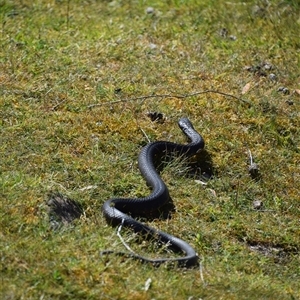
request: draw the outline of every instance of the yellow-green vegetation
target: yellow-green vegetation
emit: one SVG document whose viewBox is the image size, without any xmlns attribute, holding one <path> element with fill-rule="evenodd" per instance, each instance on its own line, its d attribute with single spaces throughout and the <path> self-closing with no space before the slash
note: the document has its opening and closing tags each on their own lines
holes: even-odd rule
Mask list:
<svg viewBox="0 0 300 300">
<path fill-rule="evenodd" d="M 163 1 L 30 0 L 17 1 L 1 0 L 0 92 L 1 110 L 1 246 L 1 299 L 300 299 L 300 292 L 300 202 L 299 183 L 300 179 L 299 64 L 300 5 L 298 0 L 196 1 L 171 0 Z M 188 116 L 205 140 L 207 153 L 214 176 L 205 186 L 189 176 L 182 176 L 185 165 L 176 160 L 168 165 L 161 173 L 169 188 L 176 210 L 170 219 L 158 219 L 147 221 L 151 225 L 184 239 L 196 249 L 200 258 L 199 268 L 186 270 L 164 266 L 156 268 L 131 259 L 114 256 L 100 257 L 99 252 L 105 249 L 124 251 L 115 229 L 107 225 L 101 214 L 101 205 L 109 198 L 147 195 L 149 191 L 137 168 L 137 158 L 140 148 L 149 141 L 164 140 L 186 142 L 176 124 L 181 116 Z M 85 214 L 73 223 L 56 230 L 51 229 L 45 202 L 50 191 L 57 191 L 81 203 Z M 123 230 L 123 237 L 139 253 L 155 257 L 153 243 L 139 242 L 130 230 Z M 252 178 L 248 172 L 248 149 L 259 166 L 259 176 Z M 146 112 L 164 113 L 164 122 L 152 122 Z"/>
</svg>

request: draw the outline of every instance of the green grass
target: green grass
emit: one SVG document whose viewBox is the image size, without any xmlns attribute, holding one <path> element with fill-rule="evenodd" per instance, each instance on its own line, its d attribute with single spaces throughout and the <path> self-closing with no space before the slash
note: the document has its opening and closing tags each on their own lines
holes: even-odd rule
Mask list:
<svg viewBox="0 0 300 300">
<path fill-rule="evenodd" d="M 36 1 L 2 1 L 0 5 L 1 31 L 0 62 L 1 148 L 1 246 L 1 299 L 300 299 L 300 279 L 300 220 L 299 163 L 300 119 L 299 42 L 300 10 L 299 1 L 192 1 Z M 206 142 L 207 160 L 211 160 L 214 176 L 205 187 L 196 183 L 194 178 L 179 175 L 186 166 L 178 161 L 169 164 L 162 173 L 177 209 L 170 220 L 156 219 L 147 223 L 184 239 L 195 247 L 201 259 L 200 268 L 185 270 L 163 266 L 157 268 L 114 255 L 101 259 L 99 252 L 105 249 L 124 250 L 114 228 L 107 225 L 101 214 L 101 205 L 108 199 L 115 196 L 136 197 L 150 193 L 137 168 L 137 157 L 141 147 L 149 140 L 185 141 L 176 123 L 181 116 L 189 117 Z M 51 231 L 45 202 L 50 191 L 58 191 L 81 203 L 86 211 L 81 219 L 58 231 Z M 123 236 L 137 252 L 155 256 L 153 244 L 139 243 L 130 231 L 124 231 Z M 249 177 L 247 149 L 251 151 L 260 168 L 260 177 L 255 180 Z M 167 120 L 162 124 L 153 122 L 146 116 L 149 111 L 163 112 Z M 263 201 L 264 210 L 253 210 L 253 200 Z M 211 90 L 223 93 L 206 92 L 184 98 L 173 97 Z M 153 94 L 174 96 L 138 99 Z M 150 277 L 152 281 L 148 291 L 143 287 Z M 280 87 L 288 88 L 289 94 L 278 91 Z M 145 13 L 149 6 L 154 7 L 154 13 Z M 270 78 L 271 73 L 276 74 L 276 81 Z M 272 69 L 263 68 L 268 62 Z M 247 83 L 249 88 L 242 93 Z"/>
</svg>

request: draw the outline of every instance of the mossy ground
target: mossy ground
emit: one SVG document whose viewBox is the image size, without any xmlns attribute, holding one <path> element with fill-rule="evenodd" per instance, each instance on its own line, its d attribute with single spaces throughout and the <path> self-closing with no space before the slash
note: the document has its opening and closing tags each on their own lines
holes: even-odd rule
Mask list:
<svg viewBox="0 0 300 300">
<path fill-rule="evenodd" d="M 300 240 L 299 219 L 300 215 L 299 92 L 299 46 L 300 8 L 298 1 L 171 1 L 53 1 L 0 1 L 1 23 L 0 91 L 1 119 L 1 294 L 3 299 L 300 299 Z M 185 270 L 163 266 L 157 268 L 119 257 L 100 258 L 99 251 L 110 248 L 124 250 L 113 228 L 107 225 L 100 212 L 103 201 L 116 196 L 141 196 L 149 192 L 137 169 L 137 158 L 140 148 L 150 140 L 185 141 L 175 123 L 181 116 L 188 116 L 204 138 L 214 176 L 205 187 L 197 183 L 195 179 L 177 175 L 184 166 L 178 161 L 167 166 L 162 174 L 170 190 L 176 209 L 170 220 L 153 220 L 150 224 L 184 239 L 195 247 L 201 259 L 199 269 Z M 81 203 L 86 214 L 70 226 L 57 231 L 50 230 L 45 202 L 50 191 L 58 191 Z M 248 148 L 260 167 L 260 176 L 253 180 L 248 173 Z M 124 238 L 131 241 L 137 251 L 151 255 L 151 245 L 136 244 L 131 232 L 124 231 Z M 163 124 L 151 121 L 147 116 L 148 111 L 163 113 L 166 118 Z M 264 209 L 254 210 L 252 202 L 262 201 Z M 142 98 L 150 95 L 171 95 L 167 97 Z M 145 290 L 145 282 L 151 278 L 150 288 Z M 199 92 L 204 93 L 182 98 L 175 96 L 188 95 Z"/>
</svg>

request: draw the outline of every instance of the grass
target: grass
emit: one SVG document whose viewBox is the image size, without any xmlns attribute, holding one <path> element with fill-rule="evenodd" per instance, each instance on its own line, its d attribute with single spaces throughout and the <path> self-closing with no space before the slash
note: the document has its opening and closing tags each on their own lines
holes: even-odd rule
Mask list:
<svg viewBox="0 0 300 300">
<path fill-rule="evenodd" d="M 0 5 L 1 27 L 0 80 L 1 122 L 1 294 L 3 299 L 299 299 L 300 281 L 299 181 L 300 177 L 299 130 L 299 45 L 300 7 L 298 1 L 161 1 L 17 1 L 1 0 Z M 163 266 L 158 269 L 119 257 L 100 258 L 99 251 L 110 248 L 124 250 L 113 229 L 104 222 L 100 209 L 104 201 L 115 196 L 130 197 L 145 195 L 149 192 L 137 169 L 137 157 L 141 147 L 148 142 L 144 132 L 151 141 L 164 140 L 185 142 L 175 122 L 182 116 L 189 117 L 206 142 L 206 163 L 210 163 L 215 176 L 204 186 L 197 184 L 193 178 L 178 175 L 185 166 L 176 161 L 165 168 L 162 174 L 170 190 L 176 209 L 170 220 L 153 220 L 148 223 L 182 238 L 195 247 L 201 259 L 200 269 L 185 270 Z M 58 191 L 81 203 L 85 211 L 84 217 L 57 231 L 51 230 L 45 202 L 50 191 Z M 152 245 L 136 242 L 130 231 L 122 234 L 138 252 L 151 255 Z M 260 178 L 252 179 L 247 173 L 249 148 L 260 168 Z M 149 111 L 162 113 L 167 117 L 163 124 L 152 122 L 146 115 Z M 254 200 L 263 201 L 263 210 L 252 210 Z M 139 98 L 144 96 L 173 94 L 168 97 Z M 190 95 L 196 92 L 204 93 L 182 98 L 173 95 Z M 144 287 L 149 277 L 152 281 L 148 290 Z M 153 7 L 154 12 L 146 13 L 147 7 Z"/>
</svg>

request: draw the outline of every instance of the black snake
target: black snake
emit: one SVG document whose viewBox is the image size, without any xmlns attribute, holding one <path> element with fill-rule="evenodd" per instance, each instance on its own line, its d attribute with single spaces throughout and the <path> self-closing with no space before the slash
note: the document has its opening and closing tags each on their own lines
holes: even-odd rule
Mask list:
<svg viewBox="0 0 300 300">
<path fill-rule="evenodd" d="M 131 228 L 136 232 L 154 237 L 163 243 L 169 246 L 174 250 L 183 252 L 185 256 L 173 258 L 165 258 L 151 259 L 132 253 L 127 255 L 138 259 L 144 262 L 148 262 L 157 265 L 166 262 L 177 262 L 179 266 L 191 267 L 197 264 L 198 258 L 197 254 L 193 248 L 186 242 L 176 237 L 148 226 L 136 220 L 127 214 L 132 214 L 137 215 L 142 212 L 148 212 L 155 211 L 170 199 L 168 188 L 160 177 L 154 165 L 155 158 L 163 153 L 174 152 L 179 155 L 192 156 L 204 148 L 204 141 L 200 134 L 196 132 L 188 118 L 181 118 L 178 123 L 181 129 L 190 140 L 190 144 L 183 145 L 165 141 L 158 141 L 147 144 L 141 151 L 139 155 L 138 162 L 139 168 L 148 185 L 152 188 L 152 192 L 149 196 L 142 198 L 116 198 L 106 201 L 103 206 L 103 212 L 105 217 L 108 222 L 114 225 L 122 224 L 124 226 Z M 102 254 L 114 252 L 112 251 L 103 251 Z"/>
</svg>

